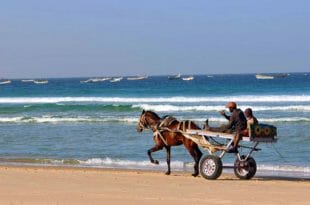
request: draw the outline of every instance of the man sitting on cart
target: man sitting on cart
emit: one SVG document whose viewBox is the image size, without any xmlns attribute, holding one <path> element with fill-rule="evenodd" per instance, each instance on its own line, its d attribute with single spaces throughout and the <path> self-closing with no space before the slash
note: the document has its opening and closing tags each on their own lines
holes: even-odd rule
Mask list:
<svg viewBox="0 0 310 205">
<path fill-rule="evenodd" d="M 219 127 L 209 127 L 207 123 L 205 129 L 211 131 L 216 132 L 235 133 L 233 141 L 233 146 L 226 152 L 233 153 L 237 153 L 238 151 L 238 144 L 240 140 L 242 131 L 246 129 L 247 127 L 247 120 L 242 110 L 237 108 L 237 104 L 234 102 L 228 102 L 226 105 L 226 109 L 227 107 L 232 114 L 231 115 L 231 116 L 226 115 L 225 111 L 220 111 L 220 114 L 224 116 L 229 122 L 228 124 L 224 124 Z"/>
</svg>

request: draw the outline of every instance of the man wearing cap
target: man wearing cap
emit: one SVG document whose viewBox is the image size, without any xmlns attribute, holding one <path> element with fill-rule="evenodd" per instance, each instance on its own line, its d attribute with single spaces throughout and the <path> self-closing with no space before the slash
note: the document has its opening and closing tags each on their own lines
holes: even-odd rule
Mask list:
<svg viewBox="0 0 310 205">
<path fill-rule="evenodd" d="M 205 129 L 210 131 L 217 132 L 224 132 L 235 133 L 234 139 L 233 142 L 233 147 L 227 151 L 230 152 L 235 153 L 237 152 L 238 144 L 240 139 L 240 135 L 243 130 L 247 128 L 247 121 L 245 116 L 242 110 L 237 108 L 237 104 L 234 102 L 228 102 L 226 105 L 226 109 L 227 107 L 232 114 L 231 115 L 231 116 L 226 115 L 225 111 L 220 111 L 220 114 L 224 116 L 230 122 L 227 124 L 222 125 L 219 127 L 209 127 L 206 120 L 206 125 Z"/>
</svg>

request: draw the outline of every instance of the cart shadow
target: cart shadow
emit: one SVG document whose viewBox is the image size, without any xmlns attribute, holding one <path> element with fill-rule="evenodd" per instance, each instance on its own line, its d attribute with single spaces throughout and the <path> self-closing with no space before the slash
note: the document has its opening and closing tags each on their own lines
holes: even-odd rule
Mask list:
<svg viewBox="0 0 310 205">
<path fill-rule="evenodd" d="M 260 177 L 255 177 L 254 180 L 265 181 L 297 181 L 310 182 L 310 178 L 308 177 L 293 177 L 277 176 L 258 176 Z"/>
<path fill-rule="evenodd" d="M 294 177 L 276 176 L 257 176 L 259 177 L 255 177 L 251 179 L 250 180 L 251 182 L 251 180 L 258 181 L 286 181 L 303 182 L 310 182 L 310 178 L 308 177 Z M 216 180 L 223 181 L 249 181 L 249 180 L 242 180 L 238 178 L 230 177 L 226 177 L 224 178 L 220 178 Z"/>
</svg>

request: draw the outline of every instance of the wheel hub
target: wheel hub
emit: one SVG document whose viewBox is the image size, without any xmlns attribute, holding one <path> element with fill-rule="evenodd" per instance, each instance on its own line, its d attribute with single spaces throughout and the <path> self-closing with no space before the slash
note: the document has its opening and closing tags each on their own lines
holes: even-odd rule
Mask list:
<svg viewBox="0 0 310 205">
<path fill-rule="evenodd" d="M 206 175 L 210 176 L 215 172 L 216 166 L 214 161 L 210 159 L 208 160 L 207 160 L 205 164 L 205 168 L 204 171 Z"/>
</svg>

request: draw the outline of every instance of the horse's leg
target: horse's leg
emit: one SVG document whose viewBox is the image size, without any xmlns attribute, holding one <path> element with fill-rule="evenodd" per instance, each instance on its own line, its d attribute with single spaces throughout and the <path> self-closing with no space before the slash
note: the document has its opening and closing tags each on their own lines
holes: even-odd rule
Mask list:
<svg viewBox="0 0 310 205">
<path fill-rule="evenodd" d="M 166 146 L 165 149 L 166 147 L 167 154 L 166 158 L 168 169 L 166 173 L 164 174 L 169 175 L 170 175 L 171 171 L 170 166 L 171 150 L 171 146 Z"/>
<path fill-rule="evenodd" d="M 147 153 L 151 162 L 151 163 L 158 164 L 159 164 L 159 161 L 158 160 L 154 160 L 151 154 L 153 152 L 155 152 L 162 149 L 164 147 L 161 145 L 155 145 L 155 146 L 147 151 Z"/>
<path fill-rule="evenodd" d="M 195 177 L 199 175 L 199 163 L 202 156 L 202 153 L 197 145 L 195 144 L 193 148 L 194 148 L 195 155 L 194 160 L 195 160 L 194 169 L 195 171 L 193 175 Z"/>
<path fill-rule="evenodd" d="M 199 175 L 199 162 L 202 155 L 202 154 L 197 145 L 191 141 L 186 140 L 184 143 L 184 145 L 189 152 L 192 157 L 193 158 L 195 162 L 194 167 L 194 173 L 191 175 L 195 177 Z M 197 151 L 198 150 L 200 151 Z"/>
</svg>

